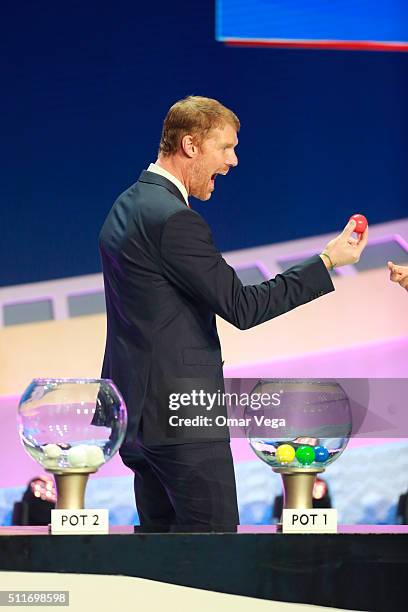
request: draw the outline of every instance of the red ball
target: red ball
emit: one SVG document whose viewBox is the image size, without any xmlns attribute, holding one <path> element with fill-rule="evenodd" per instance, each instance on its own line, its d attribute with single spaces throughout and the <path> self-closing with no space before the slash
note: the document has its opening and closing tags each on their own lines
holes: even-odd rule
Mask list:
<svg viewBox="0 0 408 612">
<path fill-rule="evenodd" d="M 363 233 L 365 230 L 368 224 L 367 220 L 365 216 L 361 214 L 355 214 L 351 216 L 349 220 L 353 220 L 357 223 L 355 227 L 354 232 L 359 233 Z"/>
</svg>

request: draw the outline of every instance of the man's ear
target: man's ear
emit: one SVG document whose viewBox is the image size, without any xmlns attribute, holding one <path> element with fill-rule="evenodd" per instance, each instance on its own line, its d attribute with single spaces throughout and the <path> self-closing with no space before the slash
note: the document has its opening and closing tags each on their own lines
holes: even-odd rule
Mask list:
<svg viewBox="0 0 408 612">
<path fill-rule="evenodd" d="M 185 135 L 182 139 L 181 143 L 183 152 L 190 158 L 192 158 L 196 156 L 198 152 L 198 147 L 193 138 L 191 135 Z"/>
</svg>

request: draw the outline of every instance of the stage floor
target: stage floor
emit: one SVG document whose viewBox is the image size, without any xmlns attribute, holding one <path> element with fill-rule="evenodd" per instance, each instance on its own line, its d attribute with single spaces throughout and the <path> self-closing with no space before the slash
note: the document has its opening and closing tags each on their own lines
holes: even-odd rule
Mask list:
<svg viewBox="0 0 408 612">
<path fill-rule="evenodd" d="M 408 534 L 408 525 L 338 525 L 338 535 L 345 534 Z M 44 535 L 50 535 L 49 530 L 47 526 L 0 526 L 0 536 L 23 535 L 27 536 Z M 231 535 L 248 534 L 277 534 L 282 535 L 278 531 L 276 525 L 238 525 L 236 534 Z M 125 526 L 112 526 L 110 529 L 110 535 L 131 534 L 140 534 L 144 533 L 137 527 L 127 525 Z M 186 532 L 178 531 L 178 533 L 190 533 Z M 325 534 L 316 534 L 320 536 Z"/>
<path fill-rule="evenodd" d="M 49 536 L 47 527 L 0 527 L 0 571 L 51 572 L 132 576 L 172 584 L 269 600 L 320 605 L 355 610 L 406 612 L 408 597 L 408 525 L 342 525 L 337 534 L 277 534 L 275 526 L 244 526 L 239 527 L 238 533 L 142 533 L 134 527 L 114 527 L 109 535 Z"/>
</svg>

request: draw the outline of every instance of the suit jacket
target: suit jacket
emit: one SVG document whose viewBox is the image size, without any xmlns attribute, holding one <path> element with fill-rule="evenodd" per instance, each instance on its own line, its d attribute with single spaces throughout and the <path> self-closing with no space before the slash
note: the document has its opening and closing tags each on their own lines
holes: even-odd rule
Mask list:
<svg viewBox="0 0 408 612">
<path fill-rule="evenodd" d="M 198 213 L 187 207 L 181 193 L 172 182 L 155 173 L 144 171 L 136 182 L 116 200 L 101 230 L 99 242 L 104 276 L 107 316 L 107 335 L 102 377 L 112 379 L 122 393 L 128 409 L 128 428 L 124 447 L 130 451 L 142 429 L 144 442 L 151 444 L 170 444 L 191 441 L 199 434 L 168 427 L 168 394 L 174 390 L 181 391 L 198 384 L 207 389 L 222 388 L 222 355 L 216 324 L 216 314 L 240 329 L 248 329 L 334 290 L 331 279 L 320 257 L 315 256 L 268 281 L 245 287 L 214 245 L 210 228 Z M 228 431 L 215 428 L 210 437 L 228 438 Z"/>
</svg>

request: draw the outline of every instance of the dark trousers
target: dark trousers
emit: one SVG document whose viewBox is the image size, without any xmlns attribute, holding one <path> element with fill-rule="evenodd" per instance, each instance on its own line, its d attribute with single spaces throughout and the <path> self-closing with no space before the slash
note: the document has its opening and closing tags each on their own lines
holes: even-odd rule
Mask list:
<svg viewBox="0 0 408 612">
<path fill-rule="evenodd" d="M 150 447 L 140 444 L 131 452 L 121 453 L 123 462 L 135 473 L 134 481 L 136 504 L 140 519 L 140 530 L 148 531 L 235 531 L 239 522 L 234 470 L 229 442 L 195 443 Z"/>
</svg>

